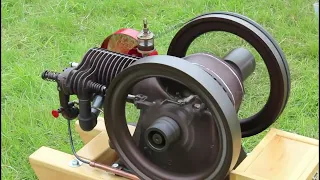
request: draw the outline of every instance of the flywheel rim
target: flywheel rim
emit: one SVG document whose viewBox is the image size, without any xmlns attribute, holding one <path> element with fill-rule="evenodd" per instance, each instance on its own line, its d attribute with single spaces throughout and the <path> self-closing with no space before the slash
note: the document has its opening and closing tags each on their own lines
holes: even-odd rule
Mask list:
<svg viewBox="0 0 320 180">
<path fill-rule="evenodd" d="M 267 67 L 271 85 L 268 100 L 262 109 L 258 112 L 250 117 L 240 120 L 242 133 L 242 137 L 247 137 L 252 136 L 261 132 L 267 128 L 277 119 L 284 109 L 289 97 L 290 89 L 290 74 L 287 62 L 283 53 L 279 46 L 269 33 L 268 33 L 258 24 L 246 17 L 235 13 L 221 12 L 214 13 L 210 13 L 201 15 L 187 22 L 185 26 L 180 29 L 171 42 L 167 54 L 178 57 L 184 57 L 191 43 L 199 36 L 208 32 L 221 31 L 231 33 L 240 37 L 246 41 L 256 49 L 264 61 Z"/>
<path fill-rule="evenodd" d="M 130 167 L 137 175 L 143 179 L 201 179 L 223 179 L 234 166 L 238 159 L 241 147 L 241 131 L 239 122 L 231 101 L 226 101 L 227 96 L 218 83 L 212 80 L 212 77 L 201 69 L 184 60 L 171 56 L 150 56 L 141 59 L 120 73 L 112 82 L 107 93 L 104 107 L 105 111 L 105 122 L 107 131 L 110 139 L 116 150 L 122 158 L 126 165 Z M 211 110 L 218 118 L 219 129 L 221 137 L 222 147 L 222 155 L 219 159 L 219 163 L 216 169 L 212 169 L 212 172 L 205 178 L 200 175 L 193 177 L 187 177 L 157 169 L 154 164 L 149 164 L 134 144 L 132 140 L 127 140 L 132 137 L 127 130 L 123 108 L 126 96 L 129 92 L 124 88 L 131 86 L 137 81 L 154 75 L 165 76 L 175 78 L 183 77 L 189 80 L 188 83 L 192 86 L 202 90 L 208 88 L 207 92 L 195 93 L 204 95 L 209 93 L 211 97 L 207 99 L 202 98 L 205 104 L 209 104 Z M 197 86 L 189 81 L 198 82 Z M 142 71 L 137 70 L 142 68 L 147 70 Z M 126 129 L 125 133 L 122 129 Z M 204 73 L 198 73 L 202 71 Z"/>
</svg>

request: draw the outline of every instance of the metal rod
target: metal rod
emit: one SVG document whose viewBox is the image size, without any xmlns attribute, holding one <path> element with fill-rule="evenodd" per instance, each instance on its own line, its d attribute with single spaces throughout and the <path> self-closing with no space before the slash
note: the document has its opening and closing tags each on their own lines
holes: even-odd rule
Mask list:
<svg viewBox="0 0 320 180">
<path fill-rule="evenodd" d="M 84 163 L 88 164 L 91 163 L 87 160 L 81 158 L 77 155 L 74 147 L 72 135 L 71 126 L 70 120 L 66 121 L 68 122 L 68 131 L 70 143 L 72 151 L 77 160 Z"/>
<path fill-rule="evenodd" d="M 140 180 L 136 175 L 128 173 L 124 171 L 110 167 L 111 166 L 104 165 L 96 162 L 90 161 L 83 159 L 77 155 L 74 146 L 72 136 L 70 121 L 68 121 L 68 130 L 72 151 L 77 160 L 83 163 L 88 164 L 92 167 L 100 169 L 111 172 L 111 173 L 127 178 L 131 180 Z"/>
<path fill-rule="evenodd" d="M 104 170 L 109 171 L 117 175 L 127 178 L 131 180 L 140 180 L 136 175 L 128 173 L 124 171 L 110 167 L 110 166 L 105 165 L 94 162 L 90 162 L 89 165 L 92 167 L 98 168 Z"/>
</svg>

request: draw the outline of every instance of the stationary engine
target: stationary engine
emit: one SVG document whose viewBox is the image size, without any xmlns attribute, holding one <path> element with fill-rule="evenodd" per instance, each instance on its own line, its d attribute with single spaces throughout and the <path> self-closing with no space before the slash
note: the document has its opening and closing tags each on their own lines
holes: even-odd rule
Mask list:
<svg viewBox="0 0 320 180">
<path fill-rule="evenodd" d="M 145 19 L 142 32 L 131 29 L 121 29 L 104 40 L 101 46 L 89 49 L 80 63 L 74 63 L 60 72 L 45 71 L 42 75 L 43 79 L 57 82 L 60 104 L 60 108 L 52 113 L 56 116 L 60 114 L 69 121 L 78 118 L 82 130 L 89 131 L 96 127 L 98 115 L 103 111 L 106 127 L 110 140 L 110 145 L 119 155 L 118 163 L 123 167 L 115 173 L 131 179 L 174 180 L 226 179 L 230 171 L 238 165 L 246 156 L 241 144 L 241 138 L 252 136 L 261 132 L 270 126 L 281 114 L 288 100 L 290 87 L 289 70 L 284 54 L 274 39 L 260 25 L 246 17 L 238 14 L 226 12 L 215 12 L 201 15 L 190 20 L 178 31 L 172 40 L 166 55 L 159 55 L 154 44 L 154 34 L 150 31 Z M 186 56 L 188 48 L 193 41 L 202 34 L 215 31 L 219 31 L 231 33 L 240 37 L 252 45 L 262 58 L 267 68 L 270 80 L 270 92 L 267 102 L 259 112 L 247 119 L 239 119 L 237 114 L 244 95 L 244 82 L 254 71 L 256 66 L 254 55 L 247 49 L 240 47 L 232 50 L 223 57 L 208 53 L 197 53 Z M 126 104 L 130 104 L 139 110 L 139 117 L 135 123 L 135 131 L 130 133 L 126 116 Z M 76 95 L 79 101 L 70 101 L 70 95 Z"/>
</svg>

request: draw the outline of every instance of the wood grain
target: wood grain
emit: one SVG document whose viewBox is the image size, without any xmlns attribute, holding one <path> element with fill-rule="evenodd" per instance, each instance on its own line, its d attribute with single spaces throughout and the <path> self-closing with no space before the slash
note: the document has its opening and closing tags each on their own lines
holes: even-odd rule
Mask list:
<svg viewBox="0 0 320 180">
<path fill-rule="evenodd" d="M 275 129 L 271 129 L 268 133 L 254 149 L 250 154 L 235 170 L 231 172 L 231 177 L 237 180 L 236 176 L 248 177 L 249 178 L 255 176 L 255 179 L 280 180 L 306 180 L 313 176 L 317 170 L 319 165 L 319 141 L 314 139 Z"/>
<path fill-rule="evenodd" d="M 245 160 L 230 174 L 230 180 L 311 180 L 315 173 L 319 171 L 319 141 L 315 139 L 309 138 L 275 129 L 271 129 Z M 68 154 L 46 147 L 41 147 L 28 158 L 38 178 L 42 180 L 61 179 L 93 180 L 102 179 L 115 180 L 124 179 L 101 170 L 90 167 L 84 164 L 76 168 L 69 167 L 69 161 L 75 158 L 73 155 Z M 91 132 L 82 131 L 77 121 L 75 127 L 85 145 L 77 152 L 79 156 L 94 161 L 108 165 L 111 165 L 118 157 L 115 151 L 109 147 L 109 138 L 105 128 L 104 119 L 99 117 L 97 125 Z M 128 124 L 129 133 L 133 134 L 135 127 Z"/>
<path fill-rule="evenodd" d="M 119 177 L 99 169 L 93 168 L 86 164 L 83 164 L 79 167 L 74 168 L 69 166 L 69 162 L 74 159 L 74 156 L 63 152 L 59 151 L 46 147 L 41 147 L 29 157 L 29 161 L 39 180 L 98 180 L 102 179 L 111 180 L 124 180 L 124 178 Z"/>
</svg>

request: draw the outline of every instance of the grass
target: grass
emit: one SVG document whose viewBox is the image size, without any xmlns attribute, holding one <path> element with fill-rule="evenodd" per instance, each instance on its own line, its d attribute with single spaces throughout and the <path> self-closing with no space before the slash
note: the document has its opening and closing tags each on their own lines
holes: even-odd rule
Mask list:
<svg viewBox="0 0 320 180">
<path fill-rule="evenodd" d="M 158 0 L 151 1 L 147 0 L 135 1 L 120 0 L 116 1 L 56 0 L 3 0 L 1 4 L 1 26 L 2 32 L 1 41 L 1 78 L 1 110 L 2 126 L 1 157 L 2 179 L 37 179 L 28 162 L 28 156 L 43 145 L 66 152 L 71 153 L 68 141 L 66 120 L 61 118 L 55 119 L 51 118 L 50 110 L 58 107 L 58 98 L 55 84 L 43 81 L 40 77 L 41 72 L 46 69 L 61 71 L 71 61 L 79 62 L 84 54 L 89 48 L 100 45 L 105 37 L 120 28 L 125 27 L 141 29 L 141 21 L 146 15 L 152 31 L 158 33 L 165 31 L 170 26 L 187 20 L 202 13 L 216 11 L 230 11 L 239 13 L 249 17 L 259 23 L 269 31 L 279 43 L 286 55 L 291 73 L 291 91 L 290 98 L 285 110 L 279 119 L 271 126 L 288 131 L 318 139 L 318 103 L 319 75 L 318 66 L 319 56 L 318 52 L 319 48 L 318 24 L 312 6 L 315 0 L 280 0 L 258 1 L 245 0 L 241 1 L 233 0 L 226 1 L 222 0 L 210 1 L 174 0 L 170 1 Z M 240 111 L 240 117 L 248 116 L 261 108 L 268 94 L 268 86 L 265 68 L 261 60 L 257 56 L 257 70 L 245 83 L 247 93 Z M 223 55 L 231 48 L 240 45 L 247 46 L 235 37 L 222 34 L 199 38 L 192 46 L 192 52 L 211 51 L 219 55 Z M 160 54 L 165 54 L 171 40 L 177 29 L 156 40 L 156 47 Z M 244 139 L 244 145 L 249 152 L 266 133 L 266 131 L 256 136 Z M 75 144 L 79 149 L 82 145 L 79 137 L 75 134 Z"/>
</svg>

